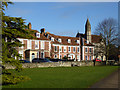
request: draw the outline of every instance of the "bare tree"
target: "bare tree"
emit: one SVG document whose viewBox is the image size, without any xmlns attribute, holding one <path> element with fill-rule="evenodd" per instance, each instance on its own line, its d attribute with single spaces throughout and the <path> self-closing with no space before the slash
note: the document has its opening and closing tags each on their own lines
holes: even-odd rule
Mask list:
<svg viewBox="0 0 120 90">
<path fill-rule="evenodd" d="M 95 53 L 101 53 L 105 55 L 107 61 L 110 54 L 109 49 L 110 51 L 111 45 L 111 44 L 115 44 L 118 38 L 117 25 L 117 21 L 116 20 L 112 18 L 107 18 L 109 19 L 105 19 L 97 25 L 95 33 L 98 35 L 99 35 L 103 38 L 101 39 L 102 43 L 100 43 L 99 48 L 100 50 Z"/>
</svg>

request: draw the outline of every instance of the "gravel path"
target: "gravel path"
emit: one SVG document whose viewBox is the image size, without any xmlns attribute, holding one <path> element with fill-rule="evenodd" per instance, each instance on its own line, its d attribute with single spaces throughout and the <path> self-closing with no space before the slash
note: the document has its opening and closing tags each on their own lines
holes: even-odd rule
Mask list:
<svg viewBox="0 0 120 90">
<path fill-rule="evenodd" d="M 112 73 L 112 74 L 98 82 L 89 88 L 118 88 L 120 90 L 120 78 L 118 78 L 120 75 L 120 69 L 116 71 Z"/>
</svg>

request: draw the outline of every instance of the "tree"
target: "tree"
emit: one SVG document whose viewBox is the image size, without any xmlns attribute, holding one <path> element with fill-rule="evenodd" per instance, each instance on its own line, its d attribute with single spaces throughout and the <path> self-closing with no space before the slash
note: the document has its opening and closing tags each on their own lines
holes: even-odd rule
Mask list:
<svg viewBox="0 0 120 90">
<path fill-rule="evenodd" d="M 111 44 L 111 46 L 109 52 L 109 58 L 108 56 L 109 60 L 114 60 L 118 61 L 119 60 L 118 55 L 119 55 L 119 51 L 118 47 L 115 46 L 117 45 Z"/>
<path fill-rule="evenodd" d="M 97 25 L 95 33 L 98 35 L 100 35 L 102 37 L 101 41 L 102 41 L 102 45 L 100 42 L 99 49 L 100 47 L 100 52 L 98 51 L 97 53 L 101 53 L 102 52 L 105 56 L 107 61 L 110 54 L 110 52 L 109 52 L 112 47 L 111 43 L 112 44 L 115 44 L 117 39 L 118 39 L 117 26 L 117 21 L 116 20 L 112 18 L 107 18 L 109 19 L 105 19 Z"/>
<path fill-rule="evenodd" d="M 20 37 L 27 38 L 32 38 L 34 37 L 30 34 L 34 33 L 29 30 L 24 30 L 28 27 L 25 24 L 25 19 L 23 19 L 20 17 L 14 17 L 6 16 L 5 13 L 5 7 L 7 7 L 9 3 L 10 4 L 14 4 L 11 2 L 2 2 L 2 12 L 1 10 L 2 14 L 2 41 L 1 39 L 2 43 L 2 66 L 3 66 L 7 63 L 8 63 L 16 67 L 16 71 L 20 71 L 22 70 L 22 66 L 19 61 L 19 59 L 21 56 L 16 49 L 16 47 L 21 47 L 23 44 L 16 38 Z M 4 67 L 2 71 L 2 78 L 3 78 L 2 82 L 3 80 L 2 84 L 14 84 L 21 81 L 25 79 L 26 77 L 21 76 L 17 76 L 9 71 L 10 70 L 6 70 L 5 67 Z"/>
</svg>

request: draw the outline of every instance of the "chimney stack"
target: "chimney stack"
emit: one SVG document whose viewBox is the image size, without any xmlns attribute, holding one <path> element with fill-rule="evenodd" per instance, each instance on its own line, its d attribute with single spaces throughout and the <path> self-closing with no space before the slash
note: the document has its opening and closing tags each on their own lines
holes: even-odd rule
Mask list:
<svg viewBox="0 0 120 90">
<path fill-rule="evenodd" d="M 33 28 L 32 27 L 31 23 L 29 21 L 28 28 L 29 29 Z"/>
<path fill-rule="evenodd" d="M 45 32 L 45 28 L 42 28 L 41 30 L 41 34 L 44 34 Z"/>
</svg>

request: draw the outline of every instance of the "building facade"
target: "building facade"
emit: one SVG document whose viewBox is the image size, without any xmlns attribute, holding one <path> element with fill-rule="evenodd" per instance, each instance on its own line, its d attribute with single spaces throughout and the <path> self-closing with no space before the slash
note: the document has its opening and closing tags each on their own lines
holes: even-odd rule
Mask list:
<svg viewBox="0 0 120 90">
<path fill-rule="evenodd" d="M 33 58 L 41 58 L 50 57 L 51 45 L 51 41 L 48 39 L 42 34 L 36 30 L 32 30 L 33 31 L 34 31 L 33 37 L 35 38 L 19 38 L 17 39 L 23 43 L 21 44 L 25 44 L 23 45 L 25 46 L 19 47 L 17 49 L 19 53 L 20 55 L 21 53 L 22 58 L 20 59 L 25 59 L 31 62 Z M 31 25 L 27 25 L 30 26 L 29 30 L 31 30 L 31 29 Z"/>
<path fill-rule="evenodd" d="M 47 58 L 62 59 L 66 59 L 64 58 L 70 59 L 68 60 L 74 59 L 74 61 L 89 60 L 93 60 L 94 58 L 94 45 L 90 42 L 92 42 L 91 37 L 91 27 L 88 19 L 85 26 L 86 29 L 85 34 L 86 35 L 81 34 L 82 35 L 81 37 L 79 33 L 79 35 L 75 37 L 61 36 L 57 35 L 47 32 L 46 33 L 44 27 L 40 32 L 36 30 L 33 30 L 31 29 L 32 27 L 31 23 L 28 24 L 28 30 L 30 30 L 34 32 L 34 35 L 33 33 L 34 38 L 18 38 L 24 45 L 24 46 L 17 48 L 19 53 L 23 58 L 21 59 L 25 59 L 30 61 L 31 62 L 33 58 Z"/>
</svg>

